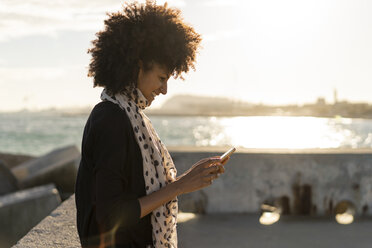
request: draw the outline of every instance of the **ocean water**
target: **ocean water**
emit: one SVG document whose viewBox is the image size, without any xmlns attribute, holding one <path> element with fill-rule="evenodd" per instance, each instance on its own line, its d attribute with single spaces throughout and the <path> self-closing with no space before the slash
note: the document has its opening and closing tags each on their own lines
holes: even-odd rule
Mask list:
<svg viewBox="0 0 372 248">
<path fill-rule="evenodd" d="M 372 120 L 368 119 L 301 117 L 261 116 L 247 117 L 203 117 L 149 116 L 162 141 L 168 146 L 228 146 L 233 145 L 237 147 L 254 148 L 288 148 L 292 149 L 301 148 L 372 148 Z M 80 149 L 83 130 L 88 114 L 76 115 L 50 111 L 43 112 L 0 113 L 0 152 L 27 154 L 38 156 L 57 148 L 69 145 L 75 145 Z"/>
</svg>

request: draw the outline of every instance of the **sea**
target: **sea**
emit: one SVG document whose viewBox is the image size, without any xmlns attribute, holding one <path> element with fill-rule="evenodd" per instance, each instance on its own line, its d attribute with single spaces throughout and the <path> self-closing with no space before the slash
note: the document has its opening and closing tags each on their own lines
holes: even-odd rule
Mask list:
<svg viewBox="0 0 372 248">
<path fill-rule="evenodd" d="M 224 117 L 202 116 L 153 116 L 149 116 L 163 143 L 168 146 L 221 147 L 231 146 L 247 148 L 289 149 L 324 148 L 372 148 L 372 119 L 347 118 L 337 117 L 333 118 L 278 116 L 246 116 Z M 11 113 L 0 113 L 0 152 L 4 153 L 23 154 L 39 156 L 58 148 L 70 145 L 76 145 L 80 150 L 83 132 L 89 113 L 80 114 L 57 111 L 45 111 L 37 112 L 24 111 Z"/>
</svg>

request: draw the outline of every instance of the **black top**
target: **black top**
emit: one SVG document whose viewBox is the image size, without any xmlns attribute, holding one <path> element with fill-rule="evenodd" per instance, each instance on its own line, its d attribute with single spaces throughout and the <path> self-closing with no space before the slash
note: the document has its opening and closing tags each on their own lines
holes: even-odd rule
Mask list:
<svg viewBox="0 0 372 248">
<path fill-rule="evenodd" d="M 113 243 L 122 247 L 145 247 L 152 242 L 152 235 L 151 214 L 140 219 L 140 204 L 138 198 L 146 195 L 141 151 L 135 139 L 133 130 L 127 114 L 117 105 L 111 102 L 101 102 L 95 106 L 90 115 L 85 126 L 82 143 L 82 155 L 77 177 L 75 189 L 75 195 L 77 211 L 77 227 L 82 246 L 93 247 L 105 238 L 105 243 Z M 107 244 L 105 247 L 114 247 Z"/>
</svg>

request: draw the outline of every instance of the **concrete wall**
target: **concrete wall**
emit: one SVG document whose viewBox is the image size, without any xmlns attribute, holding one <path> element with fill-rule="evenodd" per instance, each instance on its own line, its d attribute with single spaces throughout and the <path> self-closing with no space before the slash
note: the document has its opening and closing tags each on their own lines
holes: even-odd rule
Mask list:
<svg viewBox="0 0 372 248">
<path fill-rule="evenodd" d="M 354 204 L 357 215 L 372 215 L 372 152 L 368 150 L 361 151 L 353 150 L 342 151 L 338 150 L 302 150 L 298 151 L 284 150 L 246 150 L 238 149 L 225 167 L 225 173 L 210 186 L 199 191 L 184 195 L 179 197 L 181 210 L 209 213 L 230 212 L 259 212 L 261 204 L 265 202 L 272 203 L 287 199 L 290 214 L 311 214 L 322 215 L 332 213 L 336 205 L 342 201 L 348 201 Z M 198 152 L 196 148 L 189 152 L 185 152 L 179 149 L 172 149 L 172 156 L 180 175 L 194 163 L 205 157 L 221 154 L 224 150 L 218 152 L 208 151 Z"/>
</svg>

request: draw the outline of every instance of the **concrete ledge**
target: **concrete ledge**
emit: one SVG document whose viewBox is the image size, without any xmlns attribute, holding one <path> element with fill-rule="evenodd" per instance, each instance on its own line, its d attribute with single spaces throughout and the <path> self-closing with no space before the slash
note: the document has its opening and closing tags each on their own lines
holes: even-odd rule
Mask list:
<svg viewBox="0 0 372 248">
<path fill-rule="evenodd" d="M 332 213 L 333 209 L 338 202 L 345 200 L 355 203 L 356 215 L 372 215 L 372 154 L 370 150 L 363 152 L 351 152 L 341 153 L 336 151 L 332 153 L 320 152 L 264 152 L 260 152 L 238 152 L 231 157 L 225 173 L 209 187 L 196 192 L 180 196 L 180 210 L 186 212 L 195 210 L 195 206 L 208 214 L 217 213 L 227 217 L 229 213 L 259 213 L 261 204 L 268 200 L 287 196 L 292 213 L 296 214 L 295 209 L 299 206 L 308 209 L 308 214 L 324 216 Z M 72 196 L 17 243 L 16 247 L 80 247 L 75 220 L 76 213 L 74 196 Z M 192 164 L 205 157 L 220 155 L 225 149 L 219 150 L 198 150 L 189 151 L 169 149 L 175 162 L 179 176 L 188 169 Z M 213 223 L 204 228 L 209 235 L 213 227 L 217 227 Z M 217 234 L 230 242 L 229 235 Z M 242 240 L 248 239 L 247 234 L 243 234 Z M 317 231 L 317 224 L 313 229 Z M 328 231 L 326 226 L 324 233 Z M 255 239 L 254 235 L 249 238 Z M 305 230 L 303 226 L 300 231 Z M 189 238 L 196 242 L 194 238 Z M 180 244 L 185 241 L 180 240 Z M 189 247 L 193 247 L 191 243 Z"/>
<path fill-rule="evenodd" d="M 351 225 L 339 225 L 332 218 L 318 217 L 282 217 L 280 221 L 271 226 L 264 226 L 258 223 L 259 215 L 255 214 L 211 214 L 209 215 L 196 215 L 189 220 L 180 222 L 177 227 L 179 247 L 186 248 L 200 248 L 209 247 L 224 248 L 232 246 L 242 248 L 260 248 L 264 247 L 273 248 L 283 247 L 290 248 L 311 248 L 316 247 L 323 248 L 356 247 L 365 248 L 369 247 L 372 242 L 372 236 L 369 234 L 372 227 L 372 222 L 370 218 L 359 219 Z M 49 216 L 33 229 L 12 248 L 48 248 L 52 247 L 63 248 L 77 248 L 81 247 L 78 239 L 75 222 L 76 213 L 75 208 L 74 195 L 67 200 Z"/>
<path fill-rule="evenodd" d="M 58 192 L 54 186 L 55 185 L 46 185 L 20 191 L 0 197 L 0 247 L 8 247 L 14 244 L 32 228 L 60 204 L 61 201 Z"/>
<path fill-rule="evenodd" d="M 268 226 L 259 224 L 259 214 L 210 214 L 208 215 L 197 215 L 192 219 L 183 223 L 179 223 L 177 229 L 179 240 L 178 246 L 182 248 L 229 248 L 231 247 L 238 248 L 342 248 L 358 247 L 359 248 L 371 248 L 372 236 L 369 234 L 372 227 L 372 220 L 369 218 L 358 219 L 350 225 L 339 225 L 333 218 L 327 217 L 291 216 L 284 216 L 275 224 Z"/>
<path fill-rule="evenodd" d="M 62 247 L 67 247 L 71 248 L 76 247 L 81 247 L 78 236 L 76 226 L 76 215 L 75 200 L 74 195 L 65 201 L 55 210 L 52 213 L 36 226 L 14 246 L 12 247 L 19 248 L 39 248 Z"/>
</svg>

